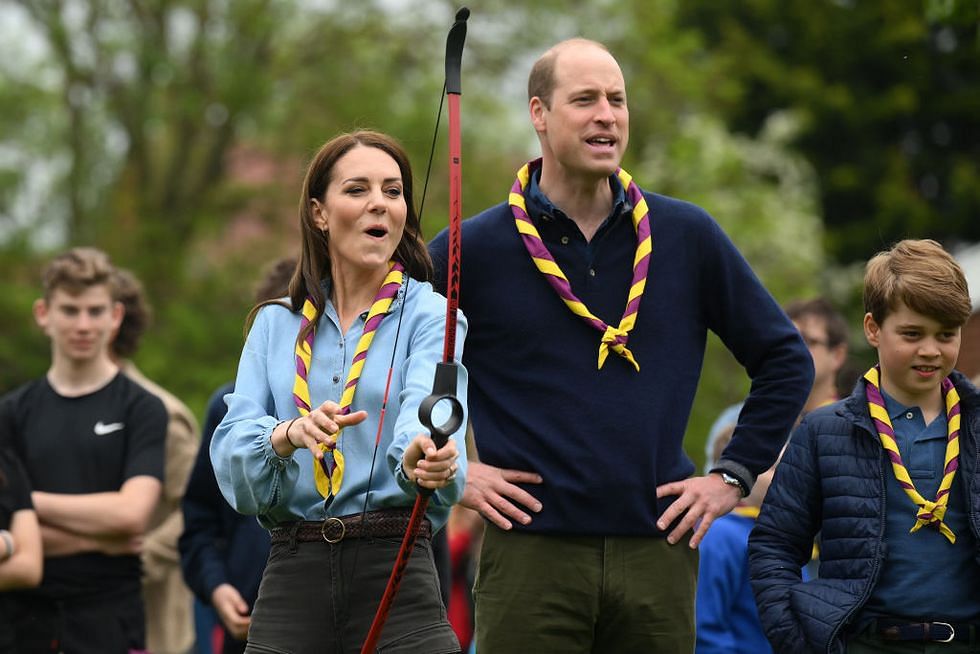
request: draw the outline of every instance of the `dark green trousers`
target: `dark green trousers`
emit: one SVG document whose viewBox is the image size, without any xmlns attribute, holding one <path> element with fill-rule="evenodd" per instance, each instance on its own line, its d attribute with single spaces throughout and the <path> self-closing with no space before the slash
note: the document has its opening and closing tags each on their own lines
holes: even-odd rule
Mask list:
<svg viewBox="0 0 980 654">
<path fill-rule="evenodd" d="M 699 553 L 689 548 L 686 539 L 673 547 L 662 538 L 549 536 L 504 531 L 489 525 L 485 535 L 475 587 L 477 653 L 482 654 L 511 654 L 518 652 L 577 654 L 596 654 L 632 652 L 655 652 L 659 654 L 692 654 L 695 642 L 695 596 Z"/>
</svg>

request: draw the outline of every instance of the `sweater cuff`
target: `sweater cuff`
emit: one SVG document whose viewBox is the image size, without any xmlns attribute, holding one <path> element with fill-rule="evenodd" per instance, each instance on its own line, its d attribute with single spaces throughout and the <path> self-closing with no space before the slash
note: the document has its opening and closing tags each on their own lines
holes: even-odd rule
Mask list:
<svg viewBox="0 0 980 654">
<path fill-rule="evenodd" d="M 738 479 L 742 485 L 746 497 L 751 493 L 756 477 L 743 465 L 734 461 L 725 459 L 721 459 L 709 470 L 709 474 L 715 472 L 725 472 Z"/>
</svg>

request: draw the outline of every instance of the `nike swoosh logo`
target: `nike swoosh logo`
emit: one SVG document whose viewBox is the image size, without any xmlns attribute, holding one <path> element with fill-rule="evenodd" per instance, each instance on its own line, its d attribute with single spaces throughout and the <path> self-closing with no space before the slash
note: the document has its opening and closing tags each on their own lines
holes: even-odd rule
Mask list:
<svg viewBox="0 0 980 654">
<path fill-rule="evenodd" d="M 98 436 L 106 435 L 120 430 L 124 428 L 124 423 L 120 422 L 105 424 L 99 420 L 94 427 L 94 433 Z"/>
</svg>

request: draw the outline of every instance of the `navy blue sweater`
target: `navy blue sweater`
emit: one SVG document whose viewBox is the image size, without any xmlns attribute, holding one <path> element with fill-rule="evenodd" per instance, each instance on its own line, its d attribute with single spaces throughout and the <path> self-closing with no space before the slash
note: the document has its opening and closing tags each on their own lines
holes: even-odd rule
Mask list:
<svg viewBox="0 0 980 654">
<path fill-rule="evenodd" d="M 222 583 L 229 583 L 238 590 L 250 607 L 254 604 L 270 547 L 270 534 L 259 525 L 255 517 L 239 514 L 226 503 L 217 485 L 209 454 L 209 450 L 214 430 L 227 411 L 223 396 L 234 391 L 234 384 L 230 383 L 217 390 L 208 402 L 200 449 L 182 503 L 185 529 L 178 542 L 184 578 L 189 587 L 204 602 L 210 604 L 212 591 Z"/>
<path fill-rule="evenodd" d="M 543 533 L 593 535 L 661 535 L 654 523 L 672 499 L 656 500 L 656 486 L 690 476 L 695 468 L 681 446 L 703 361 L 707 330 L 716 332 L 752 378 L 752 387 L 734 437 L 722 458 L 749 481 L 772 464 L 805 400 L 812 382 L 812 362 L 799 334 L 724 233 L 706 212 L 691 204 L 660 195 L 644 193 L 650 210 L 652 252 L 646 289 L 628 345 L 640 366 L 640 372 L 612 352 L 601 371 L 596 368 L 600 333 L 570 312 L 533 264 L 519 237 L 508 204 L 498 205 L 462 223 L 461 306 L 470 323 L 463 359 L 470 374 L 469 408 L 480 458 L 486 464 L 541 473 L 545 483 L 526 487 L 544 506 L 524 530 Z M 618 324 L 626 304 L 636 243 L 628 206 L 609 219 L 588 244 L 573 221 L 550 208 L 548 214 L 529 200 L 528 209 L 546 245 L 567 276 L 576 295 L 607 324 Z M 448 236 L 444 230 L 429 245 L 436 268 L 436 288 L 444 292 Z"/>
</svg>

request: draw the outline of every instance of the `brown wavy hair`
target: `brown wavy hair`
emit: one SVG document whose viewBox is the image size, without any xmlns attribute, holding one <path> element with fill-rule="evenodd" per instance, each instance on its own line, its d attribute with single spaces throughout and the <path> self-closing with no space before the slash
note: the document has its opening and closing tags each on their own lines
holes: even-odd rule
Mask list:
<svg viewBox="0 0 980 654">
<path fill-rule="evenodd" d="M 392 157 L 398 165 L 402 179 L 402 188 L 407 211 L 404 232 L 392 258 L 404 266 L 407 274 L 416 280 L 431 281 L 433 274 L 433 265 L 422 235 L 420 219 L 416 211 L 413 189 L 413 175 L 407 153 L 398 141 L 389 135 L 371 130 L 358 130 L 336 136 L 320 147 L 308 166 L 300 196 L 298 210 L 302 240 L 300 256 L 289 283 L 288 303 L 278 300 L 268 300 L 255 305 L 246 320 L 246 333 L 259 310 L 267 304 L 280 304 L 295 312 L 300 312 L 307 296 L 311 297 L 317 312 L 309 326 L 298 335 L 297 342 L 302 341 L 313 326 L 317 324 L 326 304 L 321 282 L 329 278 L 331 267 L 328 244 L 329 235 L 316 227 L 312 209 L 312 200 L 324 201 L 337 161 L 357 146 L 377 148 Z"/>
<path fill-rule="evenodd" d="M 77 295 L 94 286 L 106 285 L 114 299 L 116 295 L 115 270 L 108 256 L 101 250 L 91 247 L 75 247 L 60 254 L 50 261 L 42 271 L 42 283 L 45 301 L 50 300 L 55 290 L 62 289 L 72 295 Z"/>
<path fill-rule="evenodd" d="M 952 256 L 936 241 L 927 239 L 915 240 L 898 241 L 891 249 L 877 254 L 868 261 L 865 274 L 863 300 L 865 309 L 879 326 L 901 302 L 914 311 L 931 318 L 947 327 L 962 327 L 970 317 L 972 308 L 968 286 L 962 269 Z"/>
</svg>

